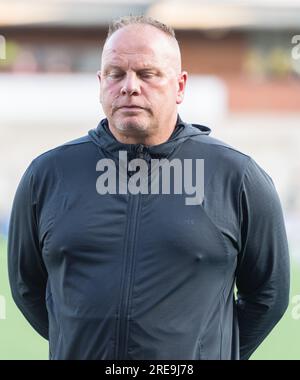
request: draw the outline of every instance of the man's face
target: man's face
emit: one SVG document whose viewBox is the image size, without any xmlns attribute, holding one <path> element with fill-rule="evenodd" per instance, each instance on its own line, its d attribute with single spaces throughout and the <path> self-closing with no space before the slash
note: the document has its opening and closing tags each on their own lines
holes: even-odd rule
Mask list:
<svg viewBox="0 0 300 380">
<path fill-rule="evenodd" d="M 100 80 L 100 99 L 110 127 L 128 136 L 133 135 L 149 136 L 172 123 L 174 128 L 177 116 L 177 104 L 182 103 L 187 74 L 181 72 L 179 48 L 172 39 L 161 31 L 152 26 L 146 25 L 129 25 L 115 32 L 106 43 L 103 51 L 101 71 L 98 75 Z"/>
</svg>

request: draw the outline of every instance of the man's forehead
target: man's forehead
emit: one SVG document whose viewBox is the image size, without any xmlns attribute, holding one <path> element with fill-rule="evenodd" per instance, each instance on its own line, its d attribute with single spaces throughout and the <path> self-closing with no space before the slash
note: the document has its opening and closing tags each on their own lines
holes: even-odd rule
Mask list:
<svg viewBox="0 0 300 380">
<path fill-rule="evenodd" d="M 103 62 L 105 65 L 116 66 L 126 66 L 133 63 L 137 64 L 142 67 L 153 66 L 161 64 L 155 54 L 145 53 L 133 51 L 129 51 L 121 52 L 112 48 L 111 50 L 105 52 L 103 56 L 104 59 Z"/>
<path fill-rule="evenodd" d="M 117 56 L 125 58 L 137 57 L 139 56 L 144 58 L 148 58 L 153 57 L 154 60 L 166 54 L 166 49 L 162 49 L 155 44 L 149 41 L 137 39 L 133 40 L 113 41 L 111 43 L 104 47 L 103 51 L 103 55 L 111 58 Z"/>
<path fill-rule="evenodd" d="M 178 59 L 180 63 L 180 53 L 178 52 L 178 48 L 169 37 L 165 33 L 150 25 L 129 25 L 114 32 L 106 42 L 103 49 L 102 58 L 102 64 L 112 60 L 125 63 L 132 62 L 135 60 L 145 62 L 150 65 L 154 65 L 156 62 L 160 66 L 170 60 L 175 63 Z"/>
<path fill-rule="evenodd" d="M 132 24 L 123 27 L 115 31 L 107 40 L 105 44 L 108 46 L 118 44 L 125 42 L 126 44 L 130 44 L 132 41 L 134 45 L 140 44 L 144 44 L 145 46 L 149 46 L 149 44 L 160 42 L 164 43 L 169 40 L 169 36 L 166 35 L 166 33 L 151 25 L 143 24 Z"/>
</svg>

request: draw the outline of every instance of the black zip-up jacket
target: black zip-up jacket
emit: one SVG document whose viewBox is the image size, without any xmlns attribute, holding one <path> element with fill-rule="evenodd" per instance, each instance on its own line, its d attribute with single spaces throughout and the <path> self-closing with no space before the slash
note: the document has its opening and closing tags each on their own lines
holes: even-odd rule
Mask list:
<svg viewBox="0 0 300 380">
<path fill-rule="evenodd" d="M 176 127 L 168 142 L 148 148 L 140 144 L 122 144 L 113 137 L 105 119 L 86 136 L 52 149 L 33 160 L 23 176 L 16 192 L 10 220 L 8 250 L 9 276 L 12 294 L 16 303 L 33 328 L 49 341 L 50 359 L 248 359 L 282 316 L 287 307 L 289 298 L 289 267 L 288 246 L 280 202 L 271 179 L 252 158 L 209 136 L 210 129 L 200 125 L 184 124 L 179 117 Z M 199 205 L 186 205 L 187 194 L 151 194 L 101 194 L 96 189 L 96 183 L 101 173 L 97 170 L 97 163 L 104 158 L 113 160 L 117 165 L 120 151 L 127 151 L 129 160 L 139 157 L 150 163 L 149 159 L 204 159 L 204 199 Z M 194 164 L 192 174 L 196 176 Z"/>
</svg>

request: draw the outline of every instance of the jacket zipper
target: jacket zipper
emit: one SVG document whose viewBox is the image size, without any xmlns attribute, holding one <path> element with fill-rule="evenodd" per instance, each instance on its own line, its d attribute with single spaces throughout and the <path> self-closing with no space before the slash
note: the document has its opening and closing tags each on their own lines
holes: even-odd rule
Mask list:
<svg viewBox="0 0 300 380">
<path fill-rule="evenodd" d="M 140 209 L 141 197 L 141 193 L 137 194 L 129 194 L 128 216 L 126 230 L 126 237 L 124 251 L 124 267 L 122 275 L 120 304 L 119 307 L 117 328 L 116 351 L 116 360 L 126 359 L 128 338 L 128 332 L 130 319 L 129 310 L 133 285 L 134 268 L 135 258 L 135 250 L 136 238 L 138 223 L 138 217 Z M 143 158 L 143 152 L 144 146 L 139 144 L 137 151 L 137 158 Z"/>
</svg>

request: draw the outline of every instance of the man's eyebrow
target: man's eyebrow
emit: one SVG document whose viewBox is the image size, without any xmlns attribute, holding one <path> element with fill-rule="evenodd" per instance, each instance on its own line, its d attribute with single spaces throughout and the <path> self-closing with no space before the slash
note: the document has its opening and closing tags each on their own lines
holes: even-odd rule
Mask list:
<svg viewBox="0 0 300 380">
<path fill-rule="evenodd" d="M 114 69 L 122 70 L 122 67 L 118 65 L 114 64 L 110 64 L 104 67 L 104 72 L 108 72 L 106 71 Z"/>
<path fill-rule="evenodd" d="M 150 71 L 160 72 L 161 70 L 157 67 L 153 65 L 148 65 L 150 66 L 146 66 L 139 68 L 133 71 L 139 72 Z M 124 70 L 122 66 L 120 65 L 114 64 L 110 64 L 106 66 L 105 66 L 103 70 L 104 72 L 108 72 L 110 70 Z"/>
<path fill-rule="evenodd" d="M 154 66 L 148 66 L 135 70 L 139 72 L 148 71 L 156 71 L 156 72 L 160 71 L 159 68 L 158 68 Z"/>
</svg>

